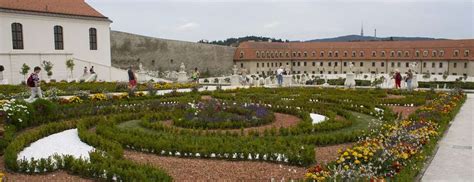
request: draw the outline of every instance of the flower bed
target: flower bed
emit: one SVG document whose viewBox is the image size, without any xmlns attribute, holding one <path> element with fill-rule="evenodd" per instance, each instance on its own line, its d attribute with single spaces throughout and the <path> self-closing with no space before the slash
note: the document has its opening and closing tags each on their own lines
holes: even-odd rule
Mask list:
<svg viewBox="0 0 474 182">
<path fill-rule="evenodd" d="M 259 126 L 270 123 L 274 120 L 274 113 L 262 106 L 251 104 L 252 105 L 229 104 L 223 103 L 213 99 L 214 100 L 205 101 L 195 104 L 189 103 L 187 108 L 181 116 L 175 117 L 173 124 L 176 126 L 187 128 L 214 129 L 231 129 L 252 127 Z"/>
</svg>

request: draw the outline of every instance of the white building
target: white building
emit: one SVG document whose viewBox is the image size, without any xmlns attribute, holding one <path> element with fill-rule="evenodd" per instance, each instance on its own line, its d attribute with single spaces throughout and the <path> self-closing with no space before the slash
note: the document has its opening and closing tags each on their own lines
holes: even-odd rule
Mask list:
<svg viewBox="0 0 474 182">
<path fill-rule="evenodd" d="M 73 78 L 77 79 L 83 74 L 84 66 L 89 70 L 92 65 L 100 80 L 123 80 L 127 79 L 126 75 L 124 71 L 111 67 L 110 32 L 110 28 L 111 20 L 94 9 L 83 0 L 0 0 L 0 65 L 4 67 L 3 75 L 4 81 L 13 84 L 17 84 L 24 80 L 24 76 L 19 73 L 23 64 L 25 64 L 31 68 L 28 74 L 31 73 L 35 66 L 41 66 L 42 61 L 51 61 L 54 65 L 52 70 L 53 75 L 50 79 L 63 80 L 67 80 Z M 72 76 L 66 65 L 66 61 L 73 58 L 75 65 Z M 41 76 L 42 79 L 47 79 L 46 73 L 43 69 Z"/>
</svg>

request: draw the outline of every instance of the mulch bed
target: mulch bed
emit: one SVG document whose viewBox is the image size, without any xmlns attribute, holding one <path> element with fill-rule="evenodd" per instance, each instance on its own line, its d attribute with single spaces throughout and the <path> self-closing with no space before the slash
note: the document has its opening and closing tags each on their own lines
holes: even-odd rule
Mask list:
<svg viewBox="0 0 474 182">
<path fill-rule="evenodd" d="M 0 156 L 0 172 L 3 172 L 5 176 L 4 177 L 5 181 L 20 181 L 37 182 L 35 181 L 42 182 L 61 182 L 65 181 L 84 182 L 91 182 L 95 180 L 81 178 L 81 177 L 68 174 L 66 171 L 61 171 L 61 170 L 50 173 L 39 175 L 33 175 L 14 173 L 6 172 L 3 156 Z"/>
<path fill-rule="evenodd" d="M 175 181 L 269 181 L 273 178 L 275 181 L 279 181 L 283 179 L 286 181 L 293 179 L 299 179 L 303 178 L 307 168 L 303 167 L 289 166 L 281 164 L 263 162 L 245 161 L 236 161 L 216 160 L 170 157 L 166 157 L 138 152 L 130 151 L 124 151 L 124 156 L 125 158 L 141 164 L 149 164 L 153 166 L 161 168 L 171 175 Z"/>
<path fill-rule="evenodd" d="M 335 160 L 339 157 L 338 151 L 339 149 L 344 150 L 347 148 L 351 147 L 355 144 L 353 143 L 346 143 L 344 144 L 340 144 L 327 146 L 315 147 L 315 154 L 316 162 L 319 164 L 323 165 Z"/>
<path fill-rule="evenodd" d="M 287 128 L 294 126 L 296 126 L 301 120 L 301 119 L 295 116 L 286 114 L 278 113 L 274 113 L 275 115 L 275 121 L 269 124 L 261 126 L 255 127 L 243 128 L 245 134 L 246 134 L 250 131 L 256 131 L 260 133 L 263 133 L 265 129 L 269 129 L 274 128 L 279 129 L 280 127 Z M 211 130 L 206 130 L 209 131 L 220 131 L 224 132 L 228 131 L 233 132 L 241 132 L 241 129 L 230 129 L 224 130 L 226 129 L 222 129 L 216 130 L 218 129 L 213 129 Z M 166 120 L 168 121 L 163 121 L 162 123 L 167 126 L 173 126 L 173 122 L 170 120 Z M 175 127 L 178 128 L 180 127 Z"/>
<path fill-rule="evenodd" d="M 403 119 L 407 119 L 409 115 L 413 113 L 421 107 L 417 106 L 419 107 L 414 107 L 398 106 L 389 106 L 390 109 L 395 113 L 401 113 Z"/>
</svg>

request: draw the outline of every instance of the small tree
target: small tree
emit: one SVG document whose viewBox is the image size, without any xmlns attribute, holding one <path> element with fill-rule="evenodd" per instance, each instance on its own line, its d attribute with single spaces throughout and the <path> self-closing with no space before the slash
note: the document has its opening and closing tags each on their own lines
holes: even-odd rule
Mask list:
<svg viewBox="0 0 474 182">
<path fill-rule="evenodd" d="M 24 76 L 24 80 L 26 80 L 26 76 L 28 73 L 30 69 L 30 67 L 24 63 L 21 68 L 20 73 L 21 74 Z"/>
<path fill-rule="evenodd" d="M 49 61 L 43 61 L 42 65 L 43 69 L 47 72 L 48 79 L 49 78 L 53 75 L 52 70 L 52 69 L 54 65 Z"/>
<path fill-rule="evenodd" d="M 69 70 L 70 70 L 71 74 L 71 78 L 73 78 L 73 71 L 75 64 L 74 65 L 74 60 L 72 59 L 70 59 L 66 61 L 66 65 Z"/>
</svg>

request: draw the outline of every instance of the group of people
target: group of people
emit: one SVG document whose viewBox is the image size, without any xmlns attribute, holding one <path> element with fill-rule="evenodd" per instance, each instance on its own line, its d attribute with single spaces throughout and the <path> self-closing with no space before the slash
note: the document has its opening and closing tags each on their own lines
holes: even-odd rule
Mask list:
<svg viewBox="0 0 474 182">
<path fill-rule="evenodd" d="M 407 90 L 411 91 L 413 89 L 412 84 L 413 79 L 414 75 L 411 69 L 409 69 L 407 73 L 406 71 L 406 75 L 404 78 L 401 74 L 399 70 L 395 70 L 395 74 L 394 74 L 393 78 L 395 81 L 395 88 L 397 89 L 401 89 L 401 82 L 403 78 L 406 82 Z"/>
<path fill-rule="evenodd" d="M 92 74 L 96 74 L 94 70 L 94 66 L 91 66 L 90 70 L 89 68 L 89 73 Z M 83 72 L 84 76 L 87 75 L 88 75 L 88 70 L 87 66 L 85 67 L 84 68 L 84 74 Z"/>
</svg>

